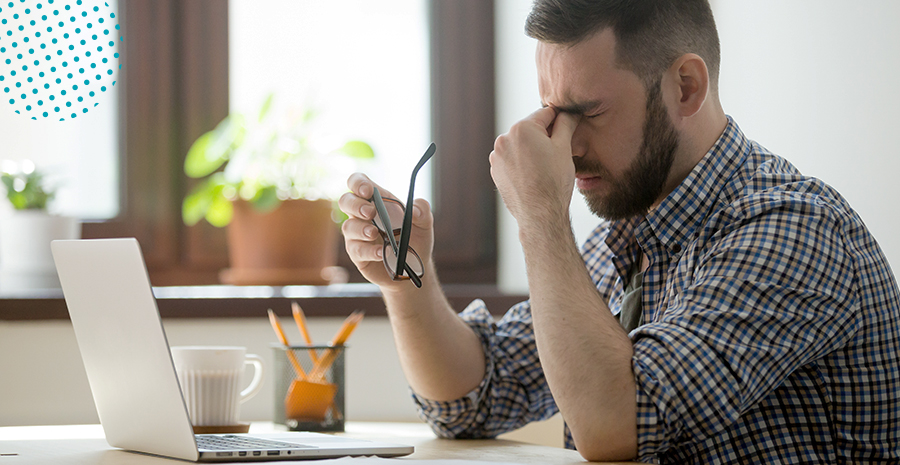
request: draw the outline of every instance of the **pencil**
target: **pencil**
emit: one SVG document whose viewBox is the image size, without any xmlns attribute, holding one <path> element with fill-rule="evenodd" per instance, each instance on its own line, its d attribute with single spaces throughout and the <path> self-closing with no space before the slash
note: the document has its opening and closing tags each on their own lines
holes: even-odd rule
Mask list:
<svg viewBox="0 0 900 465">
<path fill-rule="evenodd" d="M 349 315 L 345 320 L 332 341 L 332 346 L 338 346 L 343 345 L 364 317 L 364 311 L 356 311 Z M 331 348 L 327 353 L 314 367 L 310 374 L 310 378 L 324 378 L 324 374 L 334 361 L 339 352 Z"/>
<path fill-rule="evenodd" d="M 307 345 L 313 346 L 313 342 L 307 328 L 305 315 L 302 309 L 296 301 L 292 301 L 291 305 L 292 307 L 292 313 L 299 330 Z M 315 349 L 310 348 L 309 351 L 309 355 L 314 365 L 318 363 L 319 359 Z"/>
<path fill-rule="evenodd" d="M 268 314 L 270 322 L 281 344 L 285 345 L 286 353 L 298 376 L 298 378 L 304 379 L 308 378 L 301 365 L 295 356 L 290 346 L 278 319 L 274 312 L 270 309 L 268 309 Z"/>
</svg>

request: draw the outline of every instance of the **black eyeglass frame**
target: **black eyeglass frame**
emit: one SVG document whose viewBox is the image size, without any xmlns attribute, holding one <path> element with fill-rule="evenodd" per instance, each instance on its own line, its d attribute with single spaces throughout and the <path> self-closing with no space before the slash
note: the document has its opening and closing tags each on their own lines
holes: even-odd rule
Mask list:
<svg viewBox="0 0 900 465">
<path fill-rule="evenodd" d="M 431 143 L 412 171 L 406 205 L 411 208 L 404 208 L 403 223 L 400 230 L 400 241 L 397 245 L 394 235 L 394 229 L 390 222 L 390 218 L 384 204 L 384 200 L 376 186 L 370 200 L 374 203 L 378 216 L 383 222 L 381 226 L 388 237 L 388 241 L 397 257 L 396 267 L 394 267 L 392 279 L 396 281 L 404 279 L 403 272 L 410 279 L 417 288 L 421 288 L 422 284 L 421 278 L 424 274 L 424 264 L 422 268 L 422 275 L 415 273 L 406 261 L 407 255 L 410 248 L 409 243 L 411 228 L 415 182 L 418 172 L 434 154 L 436 150 L 436 145 Z M 413 249 L 413 253 L 421 264 L 421 259 Z M 386 269 L 390 272 L 390 267 L 385 263 Z"/>
<path fill-rule="evenodd" d="M 385 215 L 379 213 L 377 218 L 372 220 L 383 240 L 383 263 L 387 272 L 391 275 L 393 280 L 397 281 L 407 279 L 413 280 L 414 284 L 424 276 L 424 265 L 421 259 L 413 247 L 409 246 L 406 262 L 406 267 L 405 274 L 395 272 L 396 268 L 393 268 L 397 265 L 391 259 L 398 256 L 399 246 L 396 238 L 402 234 L 401 228 L 394 228 L 386 209 L 391 205 L 393 205 L 405 214 L 405 208 L 399 200 L 391 198 L 382 198 L 379 192 L 372 202 L 377 204 L 379 200 L 385 205 Z M 417 261 L 410 266 L 410 259 Z M 377 220 L 385 217 L 385 220 L 379 223 Z M 422 270 L 416 273 L 416 269 Z M 418 264 L 418 268 L 413 265 Z"/>
</svg>

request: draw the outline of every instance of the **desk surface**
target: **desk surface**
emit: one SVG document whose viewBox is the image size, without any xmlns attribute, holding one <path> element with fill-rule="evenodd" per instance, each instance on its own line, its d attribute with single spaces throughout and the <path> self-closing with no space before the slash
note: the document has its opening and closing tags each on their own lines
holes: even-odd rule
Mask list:
<svg viewBox="0 0 900 465">
<path fill-rule="evenodd" d="M 128 452 L 110 447 L 105 441 L 102 430 L 99 425 L 62 426 L 0 427 L 0 465 L 23 465 L 61 463 L 77 465 L 119 465 L 150 465 L 168 463 L 186 463 L 182 461 Z M 553 447 L 528 444 L 505 440 L 456 440 L 438 439 L 425 425 L 405 423 L 376 423 L 350 422 L 344 435 L 354 437 L 408 444 L 415 447 L 415 454 L 396 460 L 423 459 L 446 459 L 533 464 L 565 465 L 585 462 L 577 452 Z M 254 423 L 250 433 L 264 433 L 277 431 L 268 423 Z M 262 462 L 276 464 L 285 462 Z"/>
</svg>

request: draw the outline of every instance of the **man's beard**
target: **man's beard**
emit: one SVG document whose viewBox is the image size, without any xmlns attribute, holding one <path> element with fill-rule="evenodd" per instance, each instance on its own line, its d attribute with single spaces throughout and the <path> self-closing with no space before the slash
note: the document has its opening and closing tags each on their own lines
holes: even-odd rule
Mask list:
<svg viewBox="0 0 900 465">
<path fill-rule="evenodd" d="M 590 210 L 597 216 L 610 220 L 618 220 L 646 214 L 654 203 L 658 200 L 670 172 L 679 141 L 678 136 L 661 98 L 661 81 L 648 90 L 647 103 L 647 112 L 644 123 L 642 144 L 638 156 L 620 178 L 612 178 L 609 173 L 599 162 L 578 157 L 574 158 L 576 173 L 596 174 L 611 184 L 610 194 L 604 197 L 595 192 L 580 190 Z"/>
</svg>

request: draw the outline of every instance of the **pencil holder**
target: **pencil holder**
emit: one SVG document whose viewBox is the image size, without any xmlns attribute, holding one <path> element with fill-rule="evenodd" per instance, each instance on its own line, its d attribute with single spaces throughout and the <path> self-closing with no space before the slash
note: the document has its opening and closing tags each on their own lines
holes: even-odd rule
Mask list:
<svg viewBox="0 0 900 465">
<path fill-rule="evenodd" d="M 345 356 L 346 346 L 315 345 L 311 346 L 291 346 L 273 345 L 275 364 L 275 409 L 274 422 L 288 426 L 288 430 L 295 431 L 344 432 L 345 381 Z"/>
</svg>

